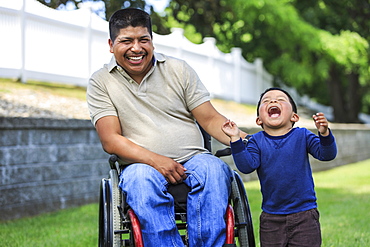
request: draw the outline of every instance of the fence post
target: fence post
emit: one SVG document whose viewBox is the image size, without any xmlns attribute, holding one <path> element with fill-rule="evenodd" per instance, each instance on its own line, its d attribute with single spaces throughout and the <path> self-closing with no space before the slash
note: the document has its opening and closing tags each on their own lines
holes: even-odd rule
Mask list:
<svg viewBox="0 0 370 247">
<path fill-rule="evenodd" d="M 231 49 L 231 53 L 234 67 L 234 72 L 233 81 L 234 87 L 233 98 L 235 102 L 240 103 L 241 103 L 241 69 L 242 53 L 242 49 L 237 47 L 235 47 Z"/>
<path fill-rule="evenodd" d="M 208 47 L 212 47 L 209 51 L 209 53 L 205 56 L 207 56 L 207 60 L 206 67 L 210 68 L 208 69 L 209 73 L 208 78 L 211 78 L 210 82 L 211 81 L 213 82 L 220 81 L 219 78 L 215 78 L 216 73 L 217 74 L 214 70 L 215 70 L 214 63 L 215 63 L 214 59 L 215 61 L 214 55 L 215 57 L 217 47 L 216 46 L 216 39 L 212 37 L 205 37 L 203 40 L 204 44 L 207 44 Z M 210 85 L 206 85 L 212 89 L 211 91 L 210 89 L 210 94 L 213 99 L 214 95 L 214 91 L 215 85 L 212 83 L 208 84 Z"/>
<path fill-rule="evenodd" d="M 88 78 L 92 73 L 92 12 L 92 8 L 90 5 L 88 9 L 89 11 L 89 21 L 87 29 L 87 45 L 88 53 L 87 51 L 88 61 Z"/>
<path fill-rule="evenodd" d="M 263 92 L 265 90 L 264 86 L 265 88 L 263 77 L 263 60 L 260 58 L 256 58 L 254 62 L 256 74 L 256 79 L 257 87 L 259 91 L 259 92 Z"/>
<path fill-rule="evenodd" d="M 21 69 L 19 79 L 22 83 L 26 83 L 27 79 L 25 65 L 26 57 L 25 40 L 26 18 L 26 0 L 23 0 L 21 11 L 21 34 Z"/>
<path fill-rule="evenodd" d="M 177 47 L 176 48 L 176 54 L 175 56 L 179 58 L 183 58 L 183 48 L 184 30 L 180 28 L 172 28 L 171 31 L 174 36 L 177 37 L 179 42 Z"/>
</svg>

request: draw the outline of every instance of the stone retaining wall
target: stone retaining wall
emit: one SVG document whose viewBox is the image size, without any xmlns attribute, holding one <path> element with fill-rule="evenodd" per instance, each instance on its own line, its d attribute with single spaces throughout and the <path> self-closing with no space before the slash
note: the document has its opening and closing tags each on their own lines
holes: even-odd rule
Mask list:
<svg viewBox="0 0 370 247">
<path fill-rule="evenodd" d="M 20 118 L 0 118 L 0 221 L 29 216 L 98 201 L 100 180 L 108 174 L 109 168 L 107 161 L 108 156 L 102 149 L 97 134 L 90 121 L 84 120 L 63 120 Z"/>
<path fill-rule="evenodd" d="M 97 134 L 90 121 L 86 120 L 62 120 L 27 118 L 0 118 L 0 221 L 14 219 L 81 205 L 98 201 L 100 182 L 102 178 L 107 176 L 109 170 L 108 155 L 103 151 Z M 332 129 L 338 144 L 338 156 L 334 161 L 326 162 L 312 161 L 313 170 L 318 171 L 370 158 L 370 129 L 359 125 L 354 126 L 346 125 L 348 127 Z M 248 175 L 242 175 L 244 180 L 248 181 L 256 178 L 255 173 Z M 224 147 L 220 144 L 213 141 L 213 151 Z M 222 158 L 235 168 L 231 157 Z M 244 129 L 249 133 L 254 133 L 261 130 L 257 129 Z"/>
</svg>

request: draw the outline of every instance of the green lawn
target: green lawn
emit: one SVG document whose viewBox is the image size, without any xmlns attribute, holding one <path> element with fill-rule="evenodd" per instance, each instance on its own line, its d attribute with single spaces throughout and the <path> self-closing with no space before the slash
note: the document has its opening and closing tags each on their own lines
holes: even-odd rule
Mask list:
<svg viewBox="0 0 370 247">
<path fill-rule="evenodd" d="M 323 247 L 348 247 L 357 246 L 359 247 L 370 246 L 370 160 L 344 166 L 327 171 L 316 173 L 314 175 L 321 219 L 323 242 Z M 0 246 L 14 247 L 29 246 L 97 246 L 98 232 L 98 204 L 92 204 L 77 208 L 64 210 L 49 214 L 46 214 L 35 217 L 0 223 Z M 246 183 L 246 187 L 252 211 L 256 238 L 258 244 L 258 219 L 260 212 L 260 208 L 261 198 L 259 190 L 259 183 L 256 181 Z"/>
</svg>

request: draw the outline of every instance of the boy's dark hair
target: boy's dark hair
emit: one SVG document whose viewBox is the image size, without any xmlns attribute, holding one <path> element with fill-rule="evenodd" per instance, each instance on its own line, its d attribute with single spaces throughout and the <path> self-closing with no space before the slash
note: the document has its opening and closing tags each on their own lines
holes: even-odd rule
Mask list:
<svg viewBox="0 0 370 247">
<path fill-rule="evenodd" d="M 120 29 L 126 28 L 130 26 L 135 27 L 146 27 L 152 39 L 152 27 L 150 15 L 144 11 L 139 9 L 133 8 L 127 8 L 125 9 L 121 9 L 114 12 L 109 21 L 109 30 L 110 38 L 113 42 L 115 40 L 117 36 L 120 31 Z"/>
<path fill-rule="evenodd" d="M 293 99 L 288 92 L 280 88 L 274 87 L 270 88 L 269 88 L 264 91 L 260 96 L 260 98 L 257 105 L 257 116 L 259 116 L 259 109 L 261 102 L 262 97 L 268 92 L 273 90 L 277 90 L 281 91 L 287 95 L 292 106 L 293 112 L 297 113 L 297 108 L 296 104 Z"/>
</svg>

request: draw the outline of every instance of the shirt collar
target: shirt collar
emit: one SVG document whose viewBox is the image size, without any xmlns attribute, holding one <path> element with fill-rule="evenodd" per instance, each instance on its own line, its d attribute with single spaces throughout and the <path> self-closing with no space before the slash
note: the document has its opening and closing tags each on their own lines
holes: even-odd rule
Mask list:
<svg viewBox="0 0 370 247">
<path fill-rule="evenodd" d="M 164 55 L 163 54 L 154 52 L 155 63 L 156 62 L 165 62 L 166 59 Z"/>
</svg>

